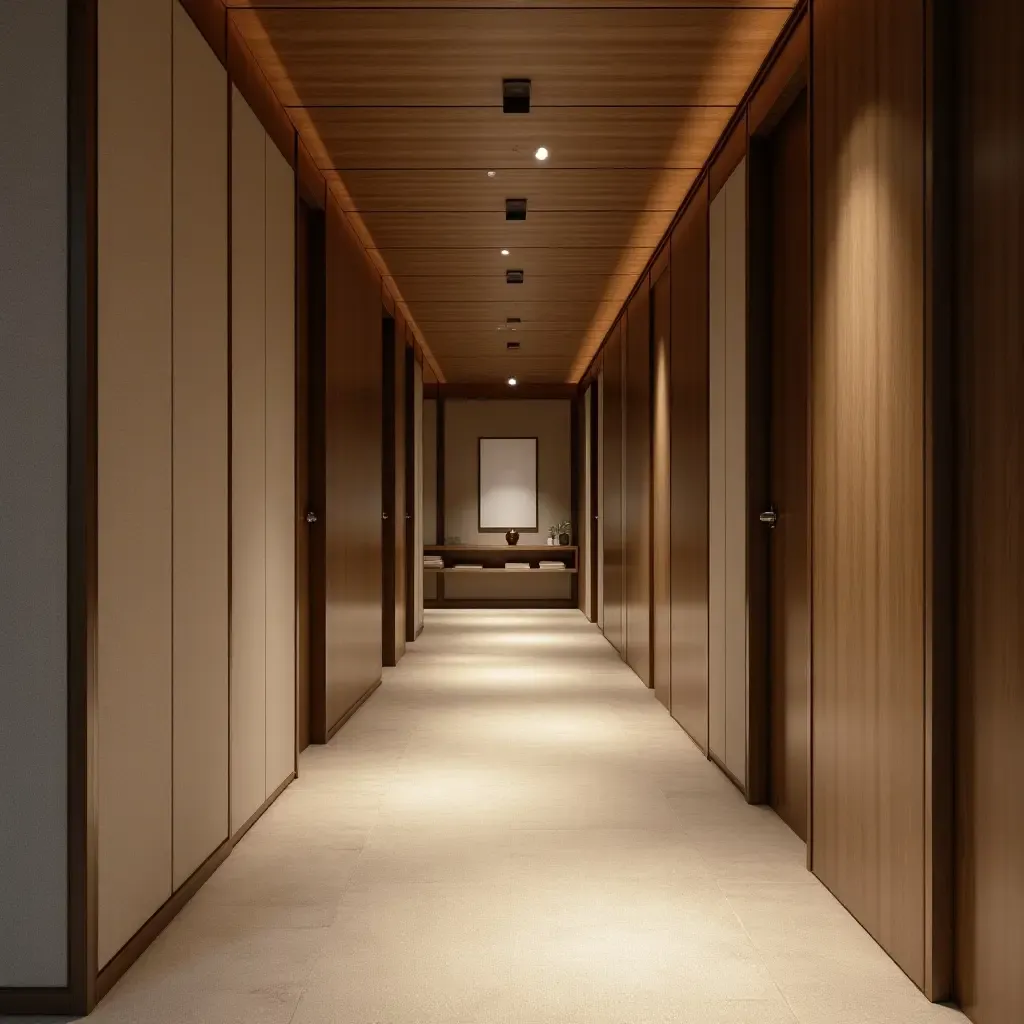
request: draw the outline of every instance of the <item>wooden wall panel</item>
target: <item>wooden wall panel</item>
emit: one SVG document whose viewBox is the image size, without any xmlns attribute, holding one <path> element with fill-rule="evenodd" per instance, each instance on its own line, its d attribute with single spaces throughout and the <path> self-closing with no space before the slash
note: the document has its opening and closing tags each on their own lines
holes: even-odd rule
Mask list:
<svg viewBox="0 0 1024 1024">
<path fill-rule="evenodd" d="M 97 312 L 98 316 L 98 477 L 97 734 L 103 737 L 97 753 L 99 965 L 105 965 L 172 893 L 172 854 L 172 293 L 172 7 L 163 0 L 110 0 L 99 7 Z"/>
<path fill-rule="evenodd" d="M 623 417 L 624 410 L 623 349 L 623 325 L 620 321 L 613 329 L 603 351 L 602 437 L 603 453 L 602 509 L 603 527 L 602 541 L 603 557 L 603 627 L 606 638 L 623 655 L 625 650 L 625 581 L 623 547 Z"/>
<path fill-rule="evenodd" d="M 665 269 L 652 288 L 653 345 L 652 410 L 651 536 L 652 594 L 651 614 L 652 630 L 652 682 L 658 699 L 671 711 L 671 374 L 671 316 L 672 286 L 671 273 L 666 261 Z"/>
<path fill-rule="evenodd" d="M 960 81 L 958 346 L 957 363 L 959 526 L 958 559 L 958 839 L 956 997 L 976 1024 L 1024 1020 L 1024 807 L 1019 784 L 1024 777 L 1024 420 L 1020 398 L 1024 391 L 1024 305 L 1020 289 L 1024 273 L 1024 177 L 1021 172 L 1021 125 L 1024 121 L 1023 8 L 992 0 L 960 3 L 959 44 Z"/>
<path fill-rule="evenodd" d="M 235 834 L 261 805 L 266 797 L 266 490 L 265 404 L 266 386 L 266 135 L 238 90 L 232 89 L 232 208 L 231 447 L 231 560 L 231 831 Z"/>
<path fill-rule="evenodd" d="M 295 546 L 296 539 L 295 472 L 295 177 L 291 168 L 268 137 L 265 146 L 266 176 L 265 350 L 266 568 L 266 751 L 264 797 L 269 797 L 295 770 L 296 659 Z"/>
<path fill-rule="evenodd" d="M 358 241 L 332 196 L 327 208 L 327 358 L 326 379 L 327 471 L 326 475 L 327 615 L 327 729 L 335 728 L 380 680 L 382 669 L 382 537 L 381 410 L 382 393 L 381 356 L 383 312 L 379 279 L 366 260 Z"/>
<path fill-rule="evenodd" d="M 816 0 L 813 20 L 812 169 L 814 218 L 811 443 L 812 447 L 813 869 L 915 982 L 924 984 L 925 795 L 925 695 L 924 252 L 924 5 L 882 0 Z"/>
<path fill-rule="evenodd" d="M 412 608 L 415 619 L 414 634 L 418 636 L 423 627 L 424 615 L 424 581 L 422 569 L 423 549 L 426 540 L 427 492 L 426 469 L 426 442 L 424 426 L 423 364 L 418 359 L 414 361 L 413 381 L 414 397 L 412 404 L 414 419 L 414 456 L 415 460 L 414 477 L 415 485 L 412 499 L 415 504 L 415 549 L 408 555 L 412 560 L 415 585 Z"/>
<path fill-rule="evenodd" d="M 624 553 L 626 607 L 626 658 L 633 670 L 646 685 L 652 685 L 650 640 L 651 628 L 651 332 L 650 291 L 648 281 L 643 281 L 627 308 L 625 342 L 625 424 L 623 457 Z"/>
<path fill-rule="evenodd" d="M 173 559 L 174 610 L 173 675 L 173 881 L 177 889 L 228 836 L 229 635 L 228 608 L 229 528 L 228 455 L 228 97 L 225 71 L 183 8 L 174 6 L 173 303 Z"/>
<path fill-rule="evenodd" d="M 671 710 L 674 717 L 705 752 L 708 746 L 708 238 L 708 206 L 706 186 L 695 194 L 673 233 L 671 261 L 671 573 Z"/>
</svg>

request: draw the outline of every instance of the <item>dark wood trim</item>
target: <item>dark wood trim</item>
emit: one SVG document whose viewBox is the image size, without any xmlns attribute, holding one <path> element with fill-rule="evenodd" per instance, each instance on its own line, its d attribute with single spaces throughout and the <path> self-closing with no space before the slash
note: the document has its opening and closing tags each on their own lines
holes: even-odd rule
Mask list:
<svg viewBox="0 0 1024 1024">
<path fill-rule="evenodd" d="M 406 330 L 402 349 L 404 361 L 405 387 L 404 399 L 405 403 L 405 528 L 406 548 L 405 571 L 406 595 L 406 642 L 413 642 L 416 638 L 416 585 L 417 573 L 421 571 L 421 562 L 415 545 L 418 520 L 418 496 L 416 490 L 416 439 L 422 429 L 416 418 L 415 392 L 416 386 L 416 350 Z"/>
<path fill-rule="evenodd" d="M 807 613 L 808 629 L 812 641 L 809 645 L 807 711 L 806 729 L 808 738 L 807 763 L 807 829 L 805 866 L 809 872 L 814 872 L 814 766 L 815 762 L 814 715 L 814 601 L 810 600 Z M 813 269 L 814 237 L 814 157 L 815 137 L 813 112 L 814 76 L 814 51 L 809 42 L 807 77 L 807 179 L 810 208 L 808 212 L 807 239 L 807 250 Z M 813 529 L 814 461 L 812 415 L 814 390 L 813 337 L 809 335 L 806 366 L 808 397 L 806 417 L 807 461 L 806 465 L 808 530 Z M 812 268 L 807 297 L 807 323 L 811 332 L 814 324 L 813 275 Z M 809 591 L 813 596 L 814 566 L 814 545 L 809 541 L 807 550 Z M 809 36 L 813 40 L 814 12 L 812 7 L 806 17 Z"/>
<path fill-rule="evenodd" d="M 707 750 L 707 757 L 726 777 L 740 792 L 746 795 L 746 791 L 744 785 L 716 755 L 711 751 L 709 743 Z"/>
<path fill-rule="evenodd" d="M 68 4 L 68 492 L 67 521 L 68 567 L 68 937 L 68 990 L 72 1011 L 86 1013 L 95 1005 L 98 956 L 97 698 L 96 634 L 98 561 L 97 556 L 98 519 L 97 498 L 98 461 L 97 286 L 97 86 L 98 0 L 79 0 Z M 0 1009 L 7 1002 L 0 995 Z"/>
<path fill-rule="evenodd" d="M 227 66 L 227 29 L 228 11 L 222 0 L 179 0 L 182 6 L 188 14 L 222 65 Z"/>
<path fill-rule="evenodd" d="M 485 384 L 442 383 L 438 385 L 440 395 L 449 399 L 478 400 L 503 400 L 572 399 L 578 393 L 578 386 L 574 384 L 553 383 L 549 384 L 538 384 L 522 383 L 513 388 L 505 384 Z"/>
<path fill-rule="evenodd" d="M 709 167 L 709 178 L 712 201 L 747 154 L 748 146 L 746 108 L 744 108 L 740 116 L 732 122 L 731 131 L 725 138 Z"/>
<path fill-rule="evenodd" d="M 313 160 L 300 136 L 296 132 L 296 153 L 295 170 L 301 197 L 310 205 L 323 211 L 326 207 L 326 184 L 325 179 Z"/>
<path fill-rule="evenodd" d="M 382 319 L 381 370 L 381 468 L 382 490 L 381 497 L 383 513 L 381 519 L 382 542 L 381 555 L 382 587 L 381 591 L 382 631 L 382 665 L 393 668 L 397 662 L 396 637 L 396 532 L 399 526 L 395 521 L 396 509 L 396 446 L 397 442 L 395 398 L 396 362 L 396 322 L 392 316 L 385 314 Z"/>
<path fill-rule="evenodd" d="M 397 318 L 400 314 L 397 313 L 395 300 L 387 286 L 382 279 L 381 288 L 381 294 L 383 306 L 388 315 Z"/>
<path fill-rule="evenodd" d="M 477 451 L 477 529 L 480 534 L 503 534 L 511 530 L 527 533 L 540 532 L 539 501 L 539 437 L 526 435 L 521 437 L 490 436 L 478 438 Z M 491 440 L 530 440 L 534 441 L 535 481 L 534 489 L 535 499 L 535 525 L 515 525 L 495 527 L 483 527 L 481 521 L 482 479 L 482 464 L 483 460 L 482 447 L 483 442 Z"/>
<path fill-rule="evenodd" d="M 659 248 L 656 252 L 650 266 L 649 277 L 652 291 L 659 278 L 668 270 L 670 262 L 671 242 L 671 237 L 669 234 L 662 242 Z"/>
<path fill-rule="evenodd" d="M 748 108 L 749 135 L 762 135 L 770 133 L 789 109 L 799 93 L 808 83 L 810 47 L 810 18 L 803 18 L 795 26 L 775 60 L 750 98 Z"/>
<path fill-rule="evenodd" d="M 237 27 L 229 17 L 227 25 L 226 44 L 226 66 L 230 77 L 278 149 L 292 167 L 295 163 L 295 128 Z"/>
<path fill-rule="evenodd" d="M 102 1000 L 149 946 L 185 906 L 229 855 L 237 839 L 225 839 L 182 885 L 146 922 L 99 973 L 96 983 L 97 1001 Z M 256 814 L 256 819 L 273 801 L 273 796 Z"/>
<path fill-rule="evenodd" d="M 564 609 L 576 609 L 576 603 L 571 599 L 473 599 L 426 600 L 425 607 L 432 609 L 446 608 L 453 609 L 492 609 L 521 610 L 536 609 L 541 610 Z"/>
<path fill-rule="evenodd" d="M 925 928 L 924 993 L 932 1002 L 951 998 L 954 986 L 955 940 L 955 734 L 956 596 L 957 521 L 954 373 L 955 266 L 956 68 L 956 15 L 952 0 L 925 0 L 925 240 L 924 322 L 925 340 L 925 558 Z"/>
<path fill-rule="evenodd" d="M 579 381 L 581 385 L 593 378 L 603 349 L 617 328 L 622 314 L 642 284 L 647 279 L 663 243 L 669 239 L 696 195 L 709 184 L 709 170 L 730 138 L 737 123 L 745 118 L 750 100 L 780 56 L 792 35 L 797 31 L 805 18 L 810 16 L 811 7 L 810 0 L 798 0 L 783 28 L 747 89 L 736 110 L 677 210 L 654 254 L 639 275 L 630 293 L 623 302 L 620 311 L 613 324 L 595 351 Z"/>
<path fill-rule="evenodd" d="M 382 683 L 382 679 L 378 679 L 367 690 L 327 731 L 325 742 L 329 742 L 337 733 L 367 701 Z"/>
<path fill-rule="evenodd" d="M 274 790 L 260 806 L 239 828 L 231 838 L 231 846 L 237 845 L 245 835 L 257 822 L 282 793 L 297 778 L 293 772 Z"/>
<path fill-rule="evenodd" d="M 596 378 L 589 383 L 590 403 L 590 419 L 587 426 L 590 436 L 590 509 L 591 513 L 590 530 L 590 571 L 588 579 L 591 595 L 591 608 L 590 621 L 596 624 L 599 620 L 599 579 L 598 566 L 600 555 L 600 502 L 601 498 L 599 446 L 600 430 L 599 389 Z"/>
<path fill-rule="evenodd" d="M 570 543 L 577 544 L 582 539 L 581 532 L 582 491 L 581 484 L 582 469 L 580 456 L 581 446 L 581 423 L 584 413 L 584 404 L 577 390 L 570 402 Z M 579 575 L 574 573 L 571 584 L 571 597 L 574 607 L 579 607 Z M 538 465 L 538 504 L 539 502 L 539 463 Z M 579 551 L 577 557 L 577 570 L 579 567 Z"/>
</svg>

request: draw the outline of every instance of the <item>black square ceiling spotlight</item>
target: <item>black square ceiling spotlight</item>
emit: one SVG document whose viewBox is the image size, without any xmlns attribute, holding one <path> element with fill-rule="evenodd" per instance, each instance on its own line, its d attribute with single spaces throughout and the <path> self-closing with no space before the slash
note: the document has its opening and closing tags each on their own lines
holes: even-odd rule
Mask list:
<svg viewBox="0 0 1024 1024">
<path fill-rule="evenodd" d="M 520 317 L 506 317 L 506 324 L 511 325 L 516 324 L 520 324 L 522 321 Z"/>
<path fill-rule="evenodd" d="M 506 284 L 520 284 L 524 283 L 524 271 L 521 269 L 508 269 L 506 272 Z"/>
<path fill-rule="evenodd" d="M 507 341 L 506 346 L 507 350 L 512 351 L 516 351 L 520 349 L 521 343 L 518 341 Z"/>
<path fill-rule="evenodd" d="M 505 215 L 507 221 L 525 221 L 527 214 L 527 200 L 524 198 L 507 198 L 505 201 Z"/>
<path fill-rule="evenodd" d="M 507 114 L 530 114 L 531 96 L 531 81 L 527 79 L 503 79 L 503 112 Z"/>
</svg>

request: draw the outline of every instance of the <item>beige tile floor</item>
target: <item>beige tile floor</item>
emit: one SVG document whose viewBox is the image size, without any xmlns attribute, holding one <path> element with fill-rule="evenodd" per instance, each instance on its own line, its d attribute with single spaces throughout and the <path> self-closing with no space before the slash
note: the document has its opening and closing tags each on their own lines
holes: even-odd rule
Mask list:
<svg viewBox="0 0 1024 1024">
<path fill-rule="evenodd" d="M 568 612 L 444 612 L 429 612 L 425 631 L 398 668 L 329 746 L 304 753 L 299 777 L 89 1019 L 100 1024 L 532 1024 L 953 1024 L 961 1015 L 930 1004 L 804 868 L 804 847 L 771 811 L 747 806 L 582 616 Z"/>
</svg>

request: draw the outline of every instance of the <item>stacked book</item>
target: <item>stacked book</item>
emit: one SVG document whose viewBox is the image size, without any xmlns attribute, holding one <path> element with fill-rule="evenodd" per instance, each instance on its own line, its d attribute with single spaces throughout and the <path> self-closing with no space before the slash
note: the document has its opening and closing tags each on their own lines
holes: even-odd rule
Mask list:
<svg viewBox="0 0 1024 1024">
<path fill-rule="evenodd" d="M 444 568 L 444 562 L 442 557 L 435 555 L 424 555 L 423 562 L 424 569 L 431 569 L 438 570 Z"/>
<path fill-rule="evenodd" d="M 522 571 L 524 570 L 529 571 L 531 567 L 529 563 L 525 562 L 506 562 L 503 567 L 507 570 Z"/>
<path fill-rule="evenodd" d="M 482 564 L 460 564 L 453 567 L 456 570 L 480 570 L 483 568 Z"/>
<path fill-rule="evenodd" d="M 560 561 L 546 560 L 541 560 L 538 567 L 542 570 L 563 570 L 566 568 L 565 563 Z"/>
</svg>

